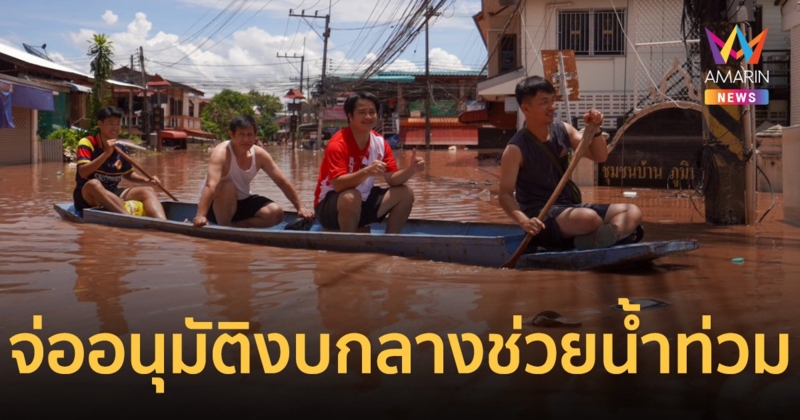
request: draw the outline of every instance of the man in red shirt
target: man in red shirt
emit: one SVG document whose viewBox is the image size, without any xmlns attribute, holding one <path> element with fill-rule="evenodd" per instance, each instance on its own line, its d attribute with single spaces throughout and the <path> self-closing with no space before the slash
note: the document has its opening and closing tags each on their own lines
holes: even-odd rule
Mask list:
<svg viewBox="0 0 800 420">
<path fill-rule="evenodd" d="M 413 151 L 410 165 L 399 171 L 388 142 L 373 129 L 378 118 L 379 101 L 373 94 L 360 92 L 352 95 L 345 101 L 344 108 L 350 126 L 337 132 L 326 147 L 315 193 L 315 211 L 320 222 L 324 228 L 344 232 L 355 232 L 359 227 L 386 220 L 386 233 L 399 233 L 407 220 L 414 202 L 414 194 L 404 183 L 414 175 L 424 170 L 426 162 Z M 381 175 L 390 188 L 374 187 L 374 178 Z"/>
</svg>

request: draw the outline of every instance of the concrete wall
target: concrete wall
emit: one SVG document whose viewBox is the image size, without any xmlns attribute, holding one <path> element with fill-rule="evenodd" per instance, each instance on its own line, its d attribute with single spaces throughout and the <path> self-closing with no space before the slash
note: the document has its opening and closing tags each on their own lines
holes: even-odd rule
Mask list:
<svg viewBox="0 0 800 420">
<path fill-rule="evenodd" d="M 758 166 L 763 172 L 763 174 L 757 171 L 757 192 L 771 192 L 778 193 L 783 192 L 783 181 L 782 137 L 756 137 L 762 143 L 756 156 L 756 162 Z"/>
<path fill-rule="evenodd" d="M 783 129 L 783 156 L 787 157 L 783 160 L 784 164 L 782 169 L 783 179 L 800 179 L 800 125 L 794 125 Z M 800 183 L 793 183 L 787 184 L 783 191 L 784 207 L 784 222 L 794 225 L 800 226 Z"/>
<path fill-rule="evenodd" d="M 557 41 L 558 11 L 611 10 L 611 4 L 607 1 L 585 0 L 574 0 L 570 6 L 553 6 L 550 1 L 529 1 L 525 5 L 522 34 L 524 48 L 522 54 L 530 75 L 544 75 L 541 57 L 541 50 L 555 50 L 558 46 Z M 576 58 L 580 91 L 629 91 L 633 88 L 636 59 L 633 50 L 626 40 L 627 61 L 625 55 L 609 57 L 608 56 L 586 57 L 580 56 Z M 626 9 L 626 22 L 625 31 L 631 37 L 636 17 L 636 1 L 614 3 L 617 10 Z"/>
</svg>

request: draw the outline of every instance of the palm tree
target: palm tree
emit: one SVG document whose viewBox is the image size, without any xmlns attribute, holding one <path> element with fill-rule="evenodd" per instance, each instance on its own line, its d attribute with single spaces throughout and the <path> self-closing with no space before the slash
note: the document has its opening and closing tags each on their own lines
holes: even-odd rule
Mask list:
<svg viewBox="0 0 800 420">
<path fill-rule="evenodd" d="M 87 55 L 92 57 L 91 68 L 95 81 L 93 88 L 93 95 L 90 107 L 90 118 L 92 122 L 91 127 L 95 128 L 96 122 L 96 114 L 106 101 L 105 100 L 106 93 L 104 87 L 106 81 L 110 78 L 114 64 L 113 59 L 113 44 L 105 34 L 95 34 L 89 42 L 90 46 Z"/>
</svg>

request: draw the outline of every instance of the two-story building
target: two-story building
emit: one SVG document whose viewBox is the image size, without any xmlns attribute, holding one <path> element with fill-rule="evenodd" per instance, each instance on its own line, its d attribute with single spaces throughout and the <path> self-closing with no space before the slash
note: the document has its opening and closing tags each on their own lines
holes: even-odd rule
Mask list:
<svg viewBox="0 0 800 420">
<path fill-rule="evenodd" d="M 577 81 L 579 100 L 560 102 L 557 117 L 582 127 L 580 116 L 594 107 L 606 116 L 603 128 L 609 135 L 613 148 L 607 165 L 596 168 L 594 177 L 583 184 L 680 188 L 690 186 L 693 155 L 702 143 L 702 77 L 700 69 L 700 36 L 706 37 L 704 29 L 695 25 L 682 0 L 581 0 L 563 1 L 541 0 L 482 0 L 482 10 L 473 17 L 487 47 L 489 78 L 478 84 L 478 94 L 488 103 L 484 119 L 493 114 L 497 136 L 510 136 L 510 120 L 496 121 L 501 114 L 513 115 L 515 126 L 519 128 L 524 121 L 514 98 L 514 88 L 523 78 L 533 75 L 545 76 L 544 56 L 559 51 L 572 51 L 577 72 L 566 76 Z M 780 9 L 770 0 L 758 0 L 750 26 L 754 36 L 769 27 L 759 68 L 769 69 L 775 76 L 768 83 L 756 87 L 770 90 L 770 104 L 755 108 L 755 127 L 766 121 L 787 125 L 791 100 L 788 93 L 788 61 L 791 34 L 780 26 Z"/>
<path fill-rule="evenodd" d="M 122 89 L 115 90 L 115 97 L 118 107 L 127 112 L 122 122 L 123 126 L 132 133 L 142 136 L 141 123 L 140 119 L 147 103 L 150 110 L 162 107 L 164 118 L 164 129 L 161 133 L 164 139 L 182 140 L 191 137 L 211 139 L 215 138 L 214 134 L 202 130 L 200 115 L 204 103 L 203 92 L 191 86 L 171 80 L 166 79 L 157 74 L 153 75 L 145 74 L 147 91 L 137 91 Z M 142 73 L 124 66 L 112 71 L 112 78 L 130 83 L 142 83 Z M 154 127 L 150 125 L 151 135 L 154 131 Z"/>
</svg>

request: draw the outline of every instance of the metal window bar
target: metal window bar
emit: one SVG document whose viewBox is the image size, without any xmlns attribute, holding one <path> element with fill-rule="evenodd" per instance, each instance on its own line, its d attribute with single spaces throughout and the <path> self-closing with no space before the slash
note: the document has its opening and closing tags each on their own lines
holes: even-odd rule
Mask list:
<svg viewBox="0 0 800 420">
<path fill-rule="evenodd" d="M 576 55 L 590 55 L 590 30 L 589 25 L 590 21 L 589 16 L 589 11 L 558 11 L 558 50 L 574 50 Z"/>
<path fill-rule="evenodd" d="M 613 10 L 591 11 L 558 11 L 558 24 L 557 35 L 558 49 L 564 50 L 569 49 L 574 50 L 576 55 L 592 56 L 597 55 L 605 56 L 612 55 L 624 55 L 626 42 L 619 21 L 622 21 L 623 27 L 626 23 L 624 9 L 618 9 L 619 20 Z"/>
<path fill-rule="evenodd" d="M 625 51 L 625 42 L 622 28 L 620 22 L 625 25 L 625 10 L 617 10 L 617 14 L 612 10 L 610 11 L 594 11 L 594 51 L 594 55 L 624 55 Z"/>
</svg>

